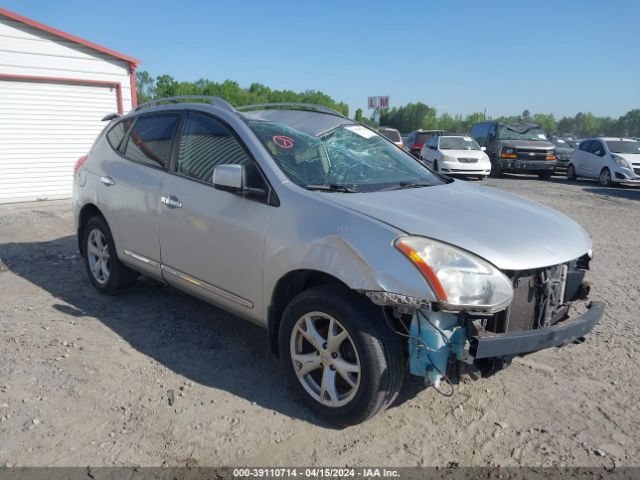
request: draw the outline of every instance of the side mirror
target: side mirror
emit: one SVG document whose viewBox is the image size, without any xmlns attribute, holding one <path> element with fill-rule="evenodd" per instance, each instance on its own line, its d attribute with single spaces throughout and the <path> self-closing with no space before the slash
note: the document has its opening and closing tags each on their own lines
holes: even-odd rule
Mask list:
<svg viewBox="0 0 640 480">
<path fill-rule="evenodd" d="M 481 151 L 485 152 L 487 150 L 485 146 L 481 146 Z"/>
<path fill-rule="evenodd" d="M 246 171 L 244 165 L 228 164 L 218 165 L 214 170 L 212 182 L 214 186 L 214 188 L 235 193 L 247 191 L 246 184 Z"/>
</svg>

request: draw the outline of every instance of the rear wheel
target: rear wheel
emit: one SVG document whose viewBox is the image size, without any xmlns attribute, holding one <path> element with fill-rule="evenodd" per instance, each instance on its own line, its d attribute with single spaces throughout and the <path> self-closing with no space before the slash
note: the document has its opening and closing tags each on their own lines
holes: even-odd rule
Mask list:
<svg viewBox="0 0 640 480">
<path fill-rule="evenodd" d="M 403 379 L 404 365 L 400 341 L 387 324 L 380 309 L 363 296 L 337 286 L 318 286 L 305 291 L 294 298 L 285 310 L 279 330 L 279 345 L 283 364 L 291 383 L 315 413 L 339 425 L 352 425 L 365 421 L 392 402 L 400 388 Z"/>
<path fill-rule="evenodd" d="M 576 172 L 575 168 L 573 164 L 571 164 L 568 166 L 567 173 L 567 179 L 573 181 L 575 181 L 577 178 Z"/>
<path fill-rule="evenodd" d="M 104 218 L 100 216 L 90 218 L 84 228 L 83 242 L 85 266 L 91 281 L 97 290 L 103 293 L 112 294 L 130 288 L 135 284 L 138 274 L 123 264 L 118 257 L 110 230 Z"/>
<path fill-rule="evenodd" d="M 552 172 L 550 171 L 542 171 L 544 172 L 539 172 L 538 175 L 539 179 L 544 180 L 549 180 L 551 177 L 552 176 Z"/>
<path fill-rule="evenodd" d="M 611 181 L 611 173 L 607 166 L 601 170 L 599 177 L 599 183 L 603 186 L 607 187 L 611 186 L 612 182 Z"/>
</svg>

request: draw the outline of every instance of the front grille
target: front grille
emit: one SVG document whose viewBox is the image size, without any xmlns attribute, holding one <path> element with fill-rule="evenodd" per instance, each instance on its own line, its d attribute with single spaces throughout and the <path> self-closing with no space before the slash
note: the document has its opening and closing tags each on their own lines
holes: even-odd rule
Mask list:
<svg viewBox="0 0 640 480">
<path fill-rule="evenodd" d="M 569 303 L 565 302 L 567 279 L 575 270 L 568 272 L 566 264 L 523 272 L 515 272 L 511 274 L 514 296 L 511 304 L 506 310 L 497 314 L 487 322 L 486 330 L 497 333 L 512 332 L 530 330 L 553 324 L 566 318 Z"/>
<path fill-rule="evenodd" d="M 546 160 L 546 156 L 551 153 L 545 150 L 521 148 L 516 148 L 516 154 L 518 159 L 535 161 L 542 160 Z"/>
<path fill-rule="evenodd" d="M 505 331 L 509 332 L 527 330 L 533 329 L 537 327 L 537 320 L 538 300 L 534 286 L 535 281 L 535 277 L 532 275 L 518 278 L 513 281 L 514 295 L 513 301 L 506 312 L 505 325 Z"/>
<path fill-rule="evenodd" d="M 458 158 L 458 161 L 462 163 L 477 163 L 479 159 L 475 158 Z"/>
<path fill-rule="evenodd" d="M 636 175 L 640 175 L 640 168 L 634 168 L 633 170 Z"/>
<path fill-rule="evenodd" d="M 485 171 L 483 170 L 477 170 L 459 169 L 450 169 L 451 172 L 455 172 L 472 173 L 482 173 Z"/>
</svg>

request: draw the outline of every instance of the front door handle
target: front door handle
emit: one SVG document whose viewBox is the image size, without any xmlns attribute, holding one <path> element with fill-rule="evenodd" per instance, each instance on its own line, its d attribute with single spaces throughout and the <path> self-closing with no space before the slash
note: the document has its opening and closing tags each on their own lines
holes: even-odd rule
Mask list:
<svg viewBox="0 0 640 480">
<path fill-rule="evenodd" d="M 115 185 L 115 181 L 109 176 L 101 176 L 99 179 L 100 182 L 107 186 L 110 186 Z"/>
<path fill-rule="evenodd" d="M 178 199 L 174 196 L 161 196 L 160 199 L 161 202 L 171 208 L 180 208 L 182 207 L 182 203 L 178 201 Z"/>
</svg>

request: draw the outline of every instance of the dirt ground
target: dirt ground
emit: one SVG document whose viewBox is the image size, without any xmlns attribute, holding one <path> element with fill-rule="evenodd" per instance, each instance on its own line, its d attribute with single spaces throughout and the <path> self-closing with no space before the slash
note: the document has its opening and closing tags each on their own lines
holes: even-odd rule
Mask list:
<svg viewBox="0 0 640 480">
<path fill-rule="evenodd" d="M 69 201 L 0 205 L 0 465 L 53 466 L 169 465 L 174 466 L 268 466 L 416 466 L 425 465 L 640 466 L 640 323 L 637 312 L 640 295 L 640 188 L 605 188 L 589 182 L 545 181 L 524 177 L 511 177 L 484 183 L 552 206 L 577 220 L 593 236 L 592 297 L 607 302 L 607 315 L 583 344 L 548 350 L 515 360 L 511 367 L 488 379 L 460 384 L 452 398 L 443 397 L 414 380 L 406 384 L 396 405 L 364 424 L 342 430 L 332 429 L 310 413 L 283 382 L 279 361 L 269 353 L 264 330 L 162 285 L 143 279 L 132 292 L 116 297 L 101 296 L 92 288 L 77 250 Z"/>
</svg>

